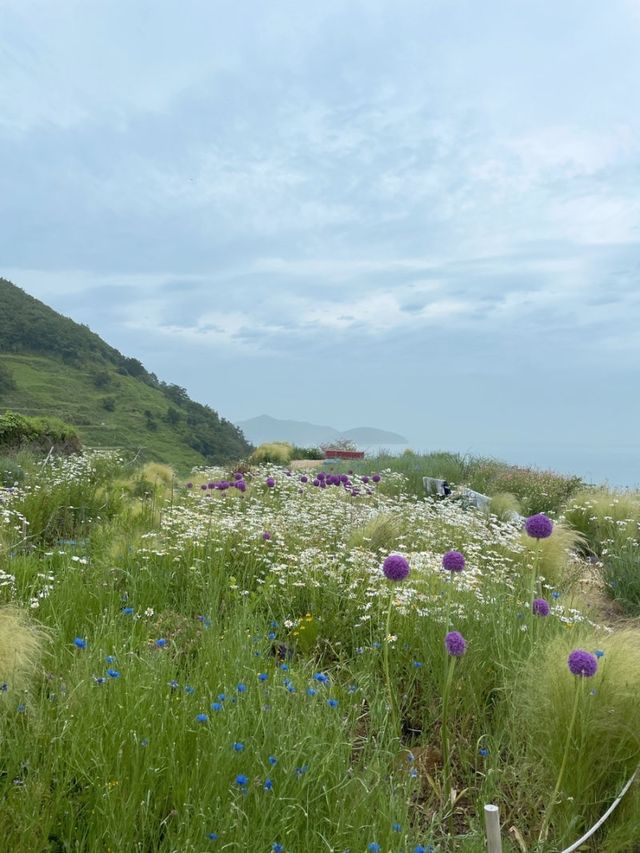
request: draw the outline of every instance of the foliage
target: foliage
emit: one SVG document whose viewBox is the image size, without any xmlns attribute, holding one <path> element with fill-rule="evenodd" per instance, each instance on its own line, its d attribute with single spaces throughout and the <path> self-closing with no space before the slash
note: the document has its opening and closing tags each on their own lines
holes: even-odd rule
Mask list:
<svg viewBox="0 0 640 853">
<path fill-rule="evenodd" d="M 0 450 L 16 450 L 24 447 L 45 450 L 53 449 L 57 452 L 78 452 L 80 448 L 79 438 L 74 428 L 57 418 L 26 417 L 14 412 L 6 411 L 0 418 Z"/>
<path fill-rule="evenodd" d="M 519 528 L 450 501 L 417 500 L 408 490 L 408 476 L 377 467 L 322 488 L 305 475 L 272 465 L 242 466 L 245 489 L 200 489 L 201 484 L 233 478 L 234 468 L 200 469 L 179 486 L 170 468 L 151 466 L 135 468 L 110 454 L 87 454 L 27 465 L 21 487 L 3 493 L 0 511 L 0 602 L 32 615 L 51 637 L 45 672 L 31 667 L 21 685 L 10 679 L 0 697 L 3 728 L 0 791 L 7 805 L 0 816 L 3 844 L 12 851 L 88 849 L 198 852 L 207 848 L 265 850 L 282 843 L 286 850 L 415 850 L 419 845 L 446 853 L 483 850 L 482 804 L 498 801 L 506 826 L 517 826 L 529 848 L 548 853 L 573 841 L 610 802 L 639 752 L 633 708 L 640 698 L 637 630 L 611 635 L 571 606 L 575 573 L 589 568 L 574 557 L 575 533 L 560 526 L 541 544 L 523 539 Z M 552 793 L 574 680 L 565 667 L 569 648 L 603 649 L 596 694 L 580 717 L 571 754 L 575 767 L 552 820 L 549 844 L 536 846 L 544 806 Z M 631 797 L 610 819 L 602 832 L 602 849 L 624 849 L 640 818 L 640 800 Z M 444 690 L 448 694 L 449 750 L 456 803 L 448 801 L 440 749 Z M 469 644 L 449 684 L 443 637 L 453 627 Z M 405 583 L 386 581 L 380 567 L 388 550 L 405 556 L 412 570 Z M 552 609 L 545 619 L 527 613 L 532 572 Z M 441 555 L 454 548 L 467 558 L 464 572 L 448 573 Z"/>
<path fill-rule="evenodd" d="M 240 430 L 209 407 L 190 400 L 184 388 L 161 382 L 137 360 L 123 355 L 88 329 L 57 313 L 4 279 L 0 280 L 0 386 L 4 375 L 11 374 L 11 386 L 0 392 L 4 404 L 27 415 L 44 413 L 57 416 L 79 427 L 82 440 L 90 446 L 143 450 L 147 457 L 164 461 L 177 460 L 186 467 L 205 462 L 217 463 L 239 459 L 247 455 L 251 449 Z"/>
<path fill-rule="evenodd" d="M 284 442 L 273 442 L 271 443 L 263 443 L 251 453 L 250 462 L 257 464 L 264 463 L 287 464 L 293 457 L 294 449 L 291 444 Z"/>
<path fill-rule="evenodd" d="M 292 451 L 292 458 L 302 460 L 321 460 L 325 458 L 322 450 L 316 447 L 301 447 L 294 444 Z"/>
<path fill-rule="evenodd" d="M 490 513 L 498 518 L 502 521 L 508 521 L 512 519 L 515 514 L 520 514 L 520 504 L 518 500 L 513 494 L 506 492 L 494 494 L 491 498 L 489 506 Z"/>
</svg>

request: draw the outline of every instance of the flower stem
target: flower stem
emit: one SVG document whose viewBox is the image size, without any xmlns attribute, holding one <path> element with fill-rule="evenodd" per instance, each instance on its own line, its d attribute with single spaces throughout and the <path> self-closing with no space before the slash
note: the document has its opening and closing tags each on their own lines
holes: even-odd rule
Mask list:
<svg viewBox="0 0 640 853">
<path fill-rule="evenodd" d="M 530 642 L 533 644 L 535 617 L 533 610 L 533 603 L 535 598 L 536 588 L 536 581 L 539 573 L 540 553 L 540 540 L 536 538 L 536 547 L 534 560 L 530 582 L 529 607 L 529 624 Z"/>
<path fill-rule="evenodd" d="M 386 683 L 389 700 L 389 704 L 390 714 L 394 732 L 397 730 L 398 715 L 395 698 L 395 694 L 392 688 L 390 673 L 389 658 L 389 644 L 391 615 L 393 604 L 393 594 L 390 594 L 389 603 L 387 613 L 385 631 L 385 639 L 383 651 L 383 663 Z"/>
<path fill-rule="evenodd" d="M 577 715 L 578 704 L 580 696 L 582 678 L 576 683 L 573 710 L 566 740 L 563 757 L 559 773 L 552 797 L 548 807 L 546 811 L 540 832 L 539 841 L 545 842 L 548 834 L 550 818 L 562 783 L 564 774 L 566 767 L 573 730 Z"/>
<path fill-rule="evenodd" d="M 449 698 L 456 660 L 455 656 L 449 656 L 445 683 L 443 692 L 442 707 L 441 732 L 443 764 L 443 785 L 446 802 L 450 804 L 451 780 L 451 775 L 448 724 Z"/>
</svg>

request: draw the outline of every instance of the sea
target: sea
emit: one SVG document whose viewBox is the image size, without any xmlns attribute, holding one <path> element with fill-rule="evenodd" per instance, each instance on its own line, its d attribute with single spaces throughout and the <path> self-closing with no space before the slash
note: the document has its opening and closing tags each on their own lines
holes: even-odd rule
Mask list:
<svg viewBox="0 0 640 853">
<path fill-rule="evenodd" d="M 367 456 L 375 456 L 381 452 L 388 452 L 393 455 L 400 455 L 409 448 L 417 453 L 428 453 L 447 449 L 464 455 L 492 457 L 514 465 L 549 470 L 562 474 L 579 476 L 587 483 L 604 485 L 618 489 L 640 489 L 640 446 L 622 446 L 607 448 L 589 448 L 581 446 L 568 446 L 513 444 L 499 446 L 488 443 L 479 442 L 456 451 L 448 448 L 413 445 L 359 445 L 358 449 L 364 450 Z"/>
</svg>

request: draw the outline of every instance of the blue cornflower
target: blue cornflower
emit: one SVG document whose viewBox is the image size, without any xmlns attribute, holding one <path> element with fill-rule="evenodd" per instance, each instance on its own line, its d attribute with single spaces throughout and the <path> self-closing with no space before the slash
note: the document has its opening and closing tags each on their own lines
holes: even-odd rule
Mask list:
<svg viewBox="0 0 640 853">
<path fill-rule="evenodd" d="M 174 679 L 167 683 L 169 687 L 174 690 L 178 688 L 179 684 L 177 680 Z"/>
<path fill-rule="evenodd" d="M 81 649 L 85 649 L 87 645 L 87 643 L 86 639 L 79 637 L 75 637 L 73 641 L 73 643 L 77 648 Z"/>
<path fill-rule="evenodd" d="M 260 682 L 264 682 L 265 681 L 268 679 L 268 674 L 266 673 L 259 673 L 258 675 L 258 679 Z"/>
<path fill-rule="evenodd" d="M 325 684 L 329 682 L 329 678 L 327 674 L 320 672 L 313 675 L 314 679 L 319 682 Z"/>
<path fill-rule="evenodd" d="M 26 711 L 26 706 L 24 703 L 20 703 L 17 707 L 17 709 L 16 709 L 18 713 L 25 713 Z"/>
<path fill-rule="evenodd" d="M 398 822 L 394 822 L 391 827 L 392 831 L 398 833 L 402 832 L 402 827 L 400 823 Z"/>
<path fill-rule="evenodd" d="M 270 631 L 267 636 L 269 640 L 273 641 L 274 640 L 275 640 L 277 636 L 276 632 L 272 631 Z"/>
<path fill-rule="evenodd" d="M 354 694 L 358 690 L 358 686 L 354 684 L 355 685 L 350 685 L 347 691 L 349 695 L 350 694 Z"/>
<path fill-rule="evenodd" d="M 435 848 L 431 845 L 426 846 L 419 844 L 414 848 L 414 853 L 434 853 Z"/>
<path fill-rule="evenodd" d="M 106 682 L 106 678 L 102 677 L 95 677 L 94 675 L 94 683 L 101 685 L 105 683 Z"/>
<path fill-rule="evenodd" d="M 412 778 L 417 778 L 419 774 L 418 773 L 417 769 L 414 767 L 412 767 L 409 772 L 409 776 Z"/>
<path fill-rule="evenodd" d="M 191 686 L 187 685 L 185 685 L 184 690 L 188 695 L 193 695 L 195 692 L 195 688 Z"/>
<path fill-rule="evenodd" d="M 284 663 L 283 663 L 281 664 L 280 665 L 280 669 L 285 672 L 289 672 L 289 668 L 288 664 Z"/>
<path fill-rule="evenodd" d="M 132 615 L 134 612 L 134 608 L 130 607 L 125 607 L 121 608 L 122 615 Z"/>
<path fill-rule="evenodd" d="M 278 622 L 274 620 L 270 623 L 270 626 L 273 628 L 277 628 L 278 626 Z"/>
<path fill-rule="evenodd" d="M 379 843 L 375 842 L 370 842 L 367 847 L 367 850 L 372 852 L 370 853 L 379 853 L 377 852 L 381 850 L 381 847 Z"/>
<path fill-rule="evenodd" d="M 420 661 L 414 660 L 413 663 L 413 667 L 416 668 L 421 668 L 423 665 L 424 664 Z"/>
<path fill-rule="evenodd" d="M 210 832 L 209 834 L 208 832 L 207 838 L 212 841 L 215 841 L 219 839 L 219 835 L 218 834 L 214 832 Z"/>
<path fill-rule="evenodd" d="M 238 684 L 236 688 L 238 693 L 243 693 L 247 692 L 247 688 L 246 684 L 242 683 L 238 683 Z"/>
<path fill-rule="evenodd" d="M 235 752 L 240 752 L 244 751 L 245 747 L 244 743 L 242 742 L 234 742 L 233 744 L 233 748 Z"/>
<path fill-rule="evenodd" d="M 147 738 L 143 738 L 140 742 L 140 746 L 144 748 L 146 748 L 149 744 L 149 739 Z"/>
<path fill-rule="evenodd" d="M 110 669 L 107 669 L 107 675 L 112 678 L 114 679 L 119 678 L 121 674 L 120 673 L 119 671 L 112 668 L 108 668 Z"/>
<path fill-rule="evenodd" d="M 275 756 L 271 755 L 270 755 L 267 760 L 270 765 L 273 766 L 277 764 L 277 759 Z"/>
<path fill-rule="evenodd" d="M 487 747 L 483 747 L 479 749 L 479 755 L 483 757 L 487 757 L 490 753 L 490 751 Z"/>
<path fill-rule="evenodd" d="M 281 843 L 275 842 L 272 845 L 272 849 L 273 853 L 283 853 L 284 849 L 284 847 Z"/>
<path fill-rule="evenodd" d="M 559 599 L 561 594 L 557 591 L 553 591 L 551 594 L 553 599 L 556 600 L 558 600 Z"/>
<path fill-rule="evenodd" d="M 200 713 L 196 715 L 196 721 L 200 723 L 204 723 L 208 721 L 208 715 L 205 713 Z"/>
<path fill-rule="evenodd" d="M 600 649 L 596 649 L 594 653 L 597 658 L 599 658 L 603 657 L 605 653 L 604 650 Z"/>
<path fill-rule="evenodd" d="M 273 789 L 273 783 L 271 779 L 267 778 L 265 781 L 263 786 L 264 790 L 265 790 L 269 791 Z"/>
<path fill-rule="evenodd" d="M 308 765 L 303 765 L 300 767 L 296 768 L 295 772 L 298 777 L 300 777 L 306 773 L 308 769 Z"/>
<path fill-rule="evenodd" d="M 226 698 L 226 696 L 224 693 L 220 693 L 217 695 L 217 699 L 221 702 L 224 702 Z"/>
<path fill-rule="evenodd" d="M 4 683 L 0 684 L 0 692 L 8 692 L 9 688 L 9 686 L 7 682 L 2 682 Z"/>
<path fill-rule="evenodd" d="M 317 690 L 311 687 L 308 687 L 306 693 L 307 691 L 307 695 L 311 696 L 315 696 L 317 694 Z"/>
<path fill-rule="evenodd" d="M 115 656 L 111 655 L 107 655 L 106 657 L 105 655 L 105 662 L 109 664 L 110 664 L 114 663 L 116 659 Z"/>
<path fill-rule="evenodd" d="M 242 774 L 238 774 L 235 778 L 235 781 L 237 785 L 241 786 L 245 786 L 249 783 L 249 779 L 246 775 Z"/>
<path fill-rule="evenodd" d="M 327 700 L 327 704 L 328 706 L 333 708 L 337 707 L 339 703 L 337 699 L 332 698 Z"/>
<path fill-rule="evenodd" d="M 167 644 L 167 640 L 163 638 L 158 638 L 160 639 L 155 640 L 155 645 L 159 648 L 164 648 Z"/>
<path fill-rule="evenodd" d="M 372 648 L 375 649 L 380 649 L 381 647 L 381 643 L 377 641 L 374 641 L 372 644 Z"/>
</svg>

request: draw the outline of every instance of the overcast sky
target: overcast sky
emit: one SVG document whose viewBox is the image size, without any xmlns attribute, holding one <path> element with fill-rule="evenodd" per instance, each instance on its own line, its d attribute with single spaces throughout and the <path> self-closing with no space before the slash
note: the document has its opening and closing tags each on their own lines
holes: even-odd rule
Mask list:
<svg viewBox="0 0 640 853">
<path fill-rule="evenodd" d="M 218 2 L 214 0 L 0 0 L 0 273 L 71 318 L 87 324 L 113 345 L 234 421 L 263 413 L 345 427 L 369 425 L 403 432 L 415 446 L 514 453 L 541 446 L 598 453 L 612 449 L 637 456 L 640 380 L 640 0 L 322 0 Z"/>
</svg>

